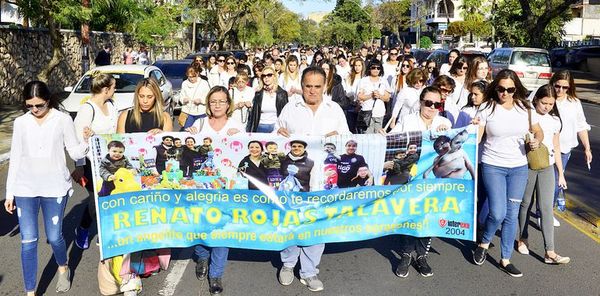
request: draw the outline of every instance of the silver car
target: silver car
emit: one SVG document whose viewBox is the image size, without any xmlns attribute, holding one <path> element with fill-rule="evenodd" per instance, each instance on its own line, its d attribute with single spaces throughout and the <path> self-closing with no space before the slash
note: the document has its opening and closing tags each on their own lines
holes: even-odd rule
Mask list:
<svg viewBox="0 0 600 296">
<path fill-rule="evenodd" d="M 509 69 L 515 71 L 523 84 L 529 91 L 534 91 L 542 85 L 547 84 L 552 76 L 552 69 L 548 50 L 536 48 L 514 47 L 516 48 L 499 48 L 495 49 L 488 55 L 488 59 L 492 72 L 494 78 L 502 69 Z"/>
</svg>

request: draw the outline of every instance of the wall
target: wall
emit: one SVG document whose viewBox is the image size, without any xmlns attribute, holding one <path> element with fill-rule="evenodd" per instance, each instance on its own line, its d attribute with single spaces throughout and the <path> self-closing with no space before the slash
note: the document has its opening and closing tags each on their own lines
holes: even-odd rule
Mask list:
<svg viewBox="0 0 600 296">
<path fill-rule="evenodd" d="M 20 93 L 24 84 L 35 79 L 43 66 L 50 61 L 52 53 L 52 47 L 48 31 L 43 29 L 22 29 L 0 28 L 0 104 L 17 104 L 20 100 Z M 62 30 L 64 59 L 51 73 L 48 83 L 54 93 L 60 91 L 65 87 L 74 85 L 82 75 L 82 63 L 80 34 L 76 31 Z M 121 56 L 127 46 L 132 46 L 137 49 L 139 45 L 130 35 L 119 33 L 90 32 L 90 67 L 94 66 L 93 61 L 96 55 L 106 42 L 113 44 L 112 64 L 122 63 Z M 183 58 L 189 51 L 189 41 L 180 40 L 176 50 L 177 54 L 171 58 L 178 59 Z"/>
</svg>

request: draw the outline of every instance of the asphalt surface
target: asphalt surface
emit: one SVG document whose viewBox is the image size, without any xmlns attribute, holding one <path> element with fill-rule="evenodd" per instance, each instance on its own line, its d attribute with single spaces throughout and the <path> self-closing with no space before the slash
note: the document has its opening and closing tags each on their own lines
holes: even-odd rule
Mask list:
<svg viewBox="0 0 600 296">
<path fill-rule="evenodd" d="M 413 267 L 408 278 L 400 279 L 393 274 L 398 262 L 398 240 L 395 235 L 361 242 L 328 244 L 320 266 L 320 279 L 324 282 L 325 291 L 317 293 L 310 292 L 296 279 L 291 286 L 281 286 L 277 280 L 277 272 L 281 264 L 277 252 L 231 249 L 224 279 L 225 295 L 424 295 L 600 295 L 600 245 L 561 218 L 562 226 L 555 228 L 556 251 L 561 255 L 571 257 L 571 263 L 560 266 L 552 266 L 543 263 L 543 243 L 541 233 L 534 227 L 530 234 L 530 255 L 513 254 L 512 262 L 525 274 L 523 278 L 515 279 L 498 269 L 499 247 L 492 248 L 487 262 L 482 266 L 473 265 L 471 257 L 473 242 L 434 239 L 428 260 L 434 271 L 434 277 L 422 278 Z M 592 125 L 590 137 L 594 158 L 591 172 L 587 168 L 581 147 L 574 150 L 567 169 L 568 199 L 584 205 L 587 210 L 600 216 L 600 200 L 596 191 L 600 169 L 600 105 L 583 103 L 588 122 Z M 66 295 L 99 295 L 97 279 L 98 249 L 93 242 L 89 250 L 81 251 L 73 243 L 75 227 L 78 223 L 85 205 L 83 189 L 76 185 L 76 193 L 69 201 L 64 220 L 64 233 L 68 248 L 69 264 L 74 274 L 72 289 Z M 169 269 L 145 280 L 142 295 L 209 295 L 207 281 L 197 281 L 194 274 L 194 262 L 190 260 L 192 249 L 176 249 Z M 10 216 L 3 209 L 0 213 L 0 250 L 0 295 L 22 295 L 23 285 L 20 264 L 20 239 L 16 216 Z M 54 295 L 56 267 L 50 247 L 46 242 L 44 231 L 40 230 L 38 278 L 38 295 Z M 0 157 L 10 148 L 11 120 L 19 114 L 14 108 L 1 107 L 0 112 Z M 585 82 L 581 91 L 587 101 L 600 100 L 596 82 Z M 8 165 L 5 161 L 0 167 L 0 192 L 4 192 Z M 497 237 L 493 242 L 499 244 Z"/>
</svg>

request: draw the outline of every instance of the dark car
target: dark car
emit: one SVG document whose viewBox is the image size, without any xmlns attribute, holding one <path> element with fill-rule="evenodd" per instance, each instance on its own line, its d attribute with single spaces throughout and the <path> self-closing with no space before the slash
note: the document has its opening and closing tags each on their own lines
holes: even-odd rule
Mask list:
<svg viewBox="0 0 600 296">
<path fill-rule="evenodd" d="M 432 52 L 431 50 L 421 49 L 413 49 L 412 48 L 411 53 L 415 58 L 416 59 L 418 64 L 420 64 L 426 61 L 428 57 L 431 53 Z"/>
<path fill-rule="evenodd" d="M 191 64 L 193 60 L 187 59 L 181 60 L 160 60 L 155 62 L 154 66 L 159 67 L 168 80 L 171 82 L 173 91 L 173 102 L 177 107 L 181 104 L 180 100 L 179 95 L 181 88 L 182 82 L 187 79 L 186 72 L 187 69 Z"/>
<path fill-rule="evenodd" d="M 442 65 L 443 64 L 448 63 L 448 55 L 449 51 L 444 49 L 435 49 L 427 58 L 427 60 L 434 60 L 438 66 L 438 67 Z"/>
<path fill-rule="evenodd" d="M 563 67 L 566 63 L 566 56 L 569 51 L 569 49 L 565 48 L 554 48 L 549 51 L 552 66 L 555 67 Z"/>
<path fill-rule="evenodd" d="M 566 64 L 572 67 L 583 70 L 587 70 L 587 58 L 600 58 L 600 46 L 589 46 L 587 47 L 581 47 L 573 48 L 567 53 L 566 58 Z"/>
<path fill-rule="evenodd" d="M 480 51 L 468 50 L 464 51 L 462 51 L 461 54 L 463 56 L 469 61 L 469 63 L 476 57 L 481 57 L 485 59 L 486 59 L 486 54 Z"/>
</svg>

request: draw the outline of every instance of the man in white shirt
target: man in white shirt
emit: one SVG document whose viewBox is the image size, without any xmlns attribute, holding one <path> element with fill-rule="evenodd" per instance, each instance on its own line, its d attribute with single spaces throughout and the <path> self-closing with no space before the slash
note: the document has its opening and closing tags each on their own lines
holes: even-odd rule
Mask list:
<svg viewBox="0 0 600 296">
<path fill-rule="evenodd" d="M 285 106 L 280 115 L 275 126 L 275 132 L 288 138 L 291 134 L 300 135 L 318 135 L 331 136 L 339 134 L 350 134 L 343 111 L 338 104 L 332 101 L 323 102 L 323 94 L 325 83 L 325 72 L 319 67 L 309 67 L 303 72 L 301 82 L 303 93 L 303 100 L 295 103 L 290 102 Z M 301 264 L 300 273 L 300 282 L 306 285 L 312 292 L 324 290 L 323 284 L 317 277 L 319 264 L 326 244 L 318 244 L 311 246 L 292 246 L 287 248 L 280 253 L 283 266 L 279 273 L 279 280 L 282 285 L 290 285 L 294 279 L 294 268 L 299 259 Z"/>
</svg>

